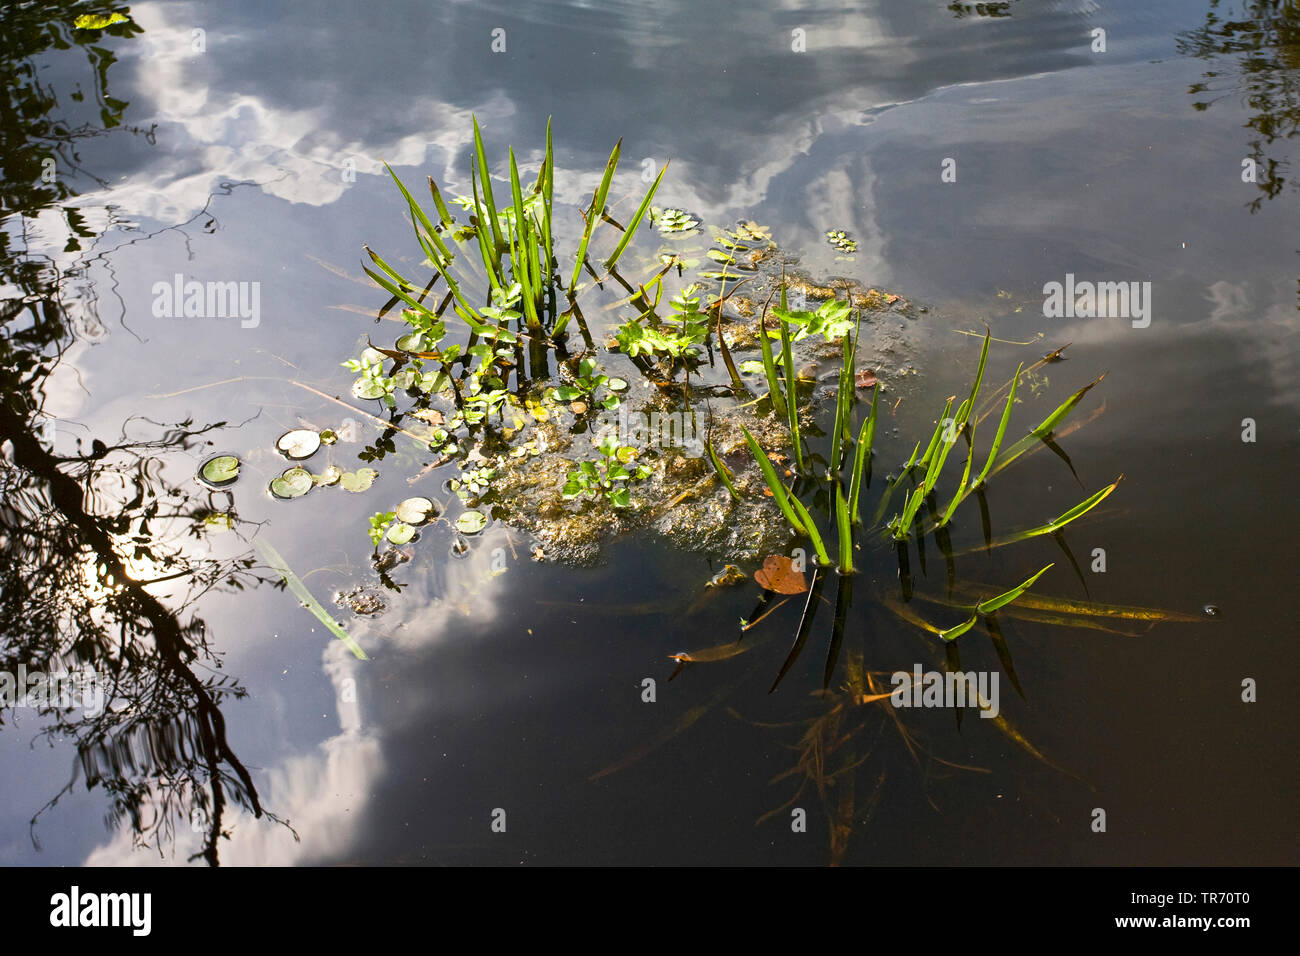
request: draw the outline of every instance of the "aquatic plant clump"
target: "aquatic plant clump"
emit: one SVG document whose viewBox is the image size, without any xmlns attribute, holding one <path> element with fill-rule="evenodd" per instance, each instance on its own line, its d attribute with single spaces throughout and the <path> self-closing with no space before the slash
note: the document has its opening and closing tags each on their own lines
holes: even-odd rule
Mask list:
<svg viewBox="0 0 1300 956">
<path fill-rule="evenodd" d="M 849 746 L 825 764 L 821 748 L 861 732 L 860 709 L 905 728 L 888 707 L 887 672 L 866 670 L 862 651 L 872 617 L 891 615 L 922 648 L 956 672 L 959 649 L 987 634 L 1005 673 L 1017 683 L 998 621 L 1013 618 L 1123 633 L 1155 621 L 1184 619 L 1163 611 L 1070 601 L 1042 593 L 1054 564 L 1038 560 L 1015 567 L 996 585 L 956 575 L 958 557 L 950 536 L 1007 468 L 1062 436 L 1065 421 L 1099 380 L 1081 387 L 1023 436 L 1014 434 L 1010 419 L 1046 386 L 1024 362 L 992 397 L 984 385 L 994 337 L 984 334 L 970 390 L 946 400 L 903 464 L 873 484 L 873 464 L 897 451 L 882 419 L 910 397 L 886 356 L 906 341 L 908 306 L 899 296 L 849 279 L 811 277 L 754 221 L 717 227 L 680 209 L 649 207 L 663 172 L 626 223 L 610 195 L 618 147 L 585 210 L 573 262 L 560 260 L 551 199 L 555 166 L 549 136 L 537 180 L 524 192 L 513 150 L 508 159 L 510 203 L 498 206 L 476 123 L 470 193 L 447 202 L 430 179 L 436 221 L 427 216 L 398 179 L 430 275 L 406 278 L 368 248 L 371 275 L 406 324 L 392 342 L 359 335 L 353 357 L 342 363 L 354 376 L 349 400 L 317 393 L 362 415 L 382 436 L 359 457 L 383 468 L 311 464 L 311 457 L 337 455 L 340 430 L 293 427 L 274 442 L 275 469 L 254 483 L 258 494 L 320 506 L 320 495 L 367 495 L 364 529 L 376 578 L 336 594 L 335 603 L 365 617 L 386 612 L 382 587 L 401 592 L 400 566 L 428 556 L 486 554 L 488 538 L 503 539 L 537 560 L 591 563 L 607 539 L 624 534 L 654 535 L 709 556 L 713 577 L 697 584 L 711 598 L 724 588 L 757 591 L 756 604 L 725 643 L 670 655 L 678 669 L 734 659 L 772 635 L 787 605 L 794 640 L 761 678 L 774 692 L 805 657 L 823 603 L 834 610 L 820 673 L 825 711 L 801 743 L 800 769 L 818 785 L 859 765 Z M 1119 486 L 1119 477 L 1041 524 L 997 537 L 983 520 L 985 552 L 1060 533 L 1092 513 Z M 311 613 L 359 658 L 365 654 L 276 553 L 264 549 L 264 557 Z M 240 458 L 221 454 L 201 463 L 197 479 L 214 491 L 240 477 Z M 925 587 L 927 546 L 942 555 L 947 588 Z M 1029 752 L 1041 757 L 995 708 L 983 708 L 994 726 Z M 402 468 L 425 494 L 391 492 L 391 473 Z M 826 235 L 840 252 L 857 248 L 849 235 L 833 230 Z M 655 228 L 642 231 L 648 250 L 630 244 L 647 215 Z M 832 842 L 841 851 L 849 823 L 838 820 Z"/>
<path fill-rule="evenodd" d="M 826 232 L 826 237 L 828 241 L 834 248 L 843 253 L 850 254 L 856 253 L 858 248 L 858 244 L 849 234 L 842 230 L 830 230 Z"/>
<path fill-rule="evenodd" d="M 613 148 L 601 180 L 584 215 L 584 223 L 568 285 L 563 284 L 553 246 L 555 221 L 553 212 L 554 160 L 549 120 L 547 126 L 545 155 L 536 182 L 524 193 L 513 148 L 509 151 L 510 203 L 498 206 L 477 118 L 474 122 L 475 156 L 470 176 L 472 197 L 459 197 L 458 202 L 470 215 L 470 222 L 452 231 L 453 218 L 432 177 L 428 187 L 440 221 L 435 225 L 389 167 L 389 171 L 409 206 L 417 239 L 429 263 L 449 289 L 441 305 L 433 310 L 423 303 L 429 289 L 422 292 L 366 246 L 366 252 L 380 271 L 364 270 L 378 285 L 411 307 L 407 318 L 416 333 L 427 333 L 438 326 L 447 306 L 491 346 L 518 341 L 506 327 L 510 320 L 522 318 L 528 331 L 560 338 L 577 309 L 578 281 L 584 268 L 591 269 L 587 254 L 592 236 L 599 222 L 607 218 L 606 201 L 620 159 L 621 141 Z M 491 306 L 475 307 L 451 267 L 457 255 L 448 244 L 448 238 L 456 246 L 472 244 L 493 294 Z M 649 188 L 612 251 L 601 264 L 607 272 L 616 266 L 650 207 L 650 203 L 666 171 L 666 164 Z M 569 308 L 558 312 L 557 300 L 562 294 Z"/>
<path fill-rule="evenodd" d="M 734 481 L 724 499 L 710 500 L 717 485 L 699 437 L 707 429 L 713 451 L 737 465 L 744 450 L 740 423 L 776 439 L 745 406 L 751 395 L 730 355 L 731 349 L 756 353 L 761 336 L 753 300 L 735 295 L 739 270 L 757 288 L 786 282 L 811 299 L 846 299 L 814 308 L 806 325 L 793 331 L 795 343 L 814 335 L 834 342 L 852 303 L 888 309 L 900 301 L 847 281 L 832 288 L 784 271 L 794 261 L 777 252 L 769 229 L 747 220 L 713 233 L 714 248 L 697 251 L 688 244 L 703 234 L 703 219 L 680 210 L 649 205 L 665 174 L 661 169 L 629 219 L 619 222 L 611 192 L 621 147 L 616 146 L 585 209 L 572 263 L 560 261 L 553 196 L 555 172 L 550 130 L 536 180 L 525 188 L 513 150 L 508 152 L 509 202 L 496 203 L 503 187 L 490 176 L 482 136 L 476 121 L 468 194 L 445 201 L 436 183 L 428 181 L 435 215 L 427 214 L 394 173 L 432 277 L 427 281 L 404 277 L 367 246 L 367 274 L 392 297 L 409 329 L 389 349 L 371 342 L 344 365 L 356 374 L 353 397 L 378 401 L 406 421 L 399 428 L 461 471 L 449 484 L 467 507 L 489 507 L 495 516 L 536 535 L 549 555 L 584 561 L 607 535 L 651 524 L 695 547 L 723 547 L 730 557 L 753 556 L 784 534 L 761 519 L 761 507 L 738 523 Z M 688 456 L 678 441 L 605 439 L 603 417 L 628 407 L 632 416 L 670 416 L 690 434 Z M 647 218 L 680 249 L 651 256 L 647 279 L 626 279 L 632 239 Z M 586 311 L 602 314 L 621 306 L 629 309 L 603 329 L 592 325 Z M 727 372 L 727 393 L 710 380 L 719 349 Z M 594 259 L 600 228 L 618 232 L 609 251 Z M 569 354 L 572 327 L 582 339 L 582 352 Z"/>
<path fill-rule="evenodd" d="M 534 535 L 545 554 L 586 561 L 605 536 L 650 527 L 688 547 L 709 549 L 730 561 L 754 559 L 804 540 L 817 567 L 853 576 L 868 540 L 897 551 L 905 601 L 911 596 L 906 544 L 913 535 L 934 534 L 945 552 L 947 529 L 962 502 L 1047 436 L 1092 386 L 1082 389 L 1022 440 L 1002 449 L 1021 369 L 1012 380 L 997 433 L 982 469 L 974 462 L 974 426 L 990 341 L 986 335 L 972 392 L 955 410 L 950 400 L 923 451 L 921 441 L 878 498 L 871 521 L 863 521 L 882 382 L 874 371 L 858 372 L 865 316 L 905 306 L 897 296 L 839 279 L 823 284 L 787 271 L 793 260 L 777 252 L 768 229 L 747 221 L 713 232 L 711 248 L 677 244 L 651 258 L 647 278 L 627 280 L 617 268 L 647 213 L 659 235 L 689 241 L 704 222 L 678 208 L 649 205 L 663 178 L 662 169 L 626 225 L 619 225 L 607 204 L 621 148 L 616 146 L 586 209 L 571 271 L 554 256 L 554 157 L 549 129 L 538 179 L 525 191 L 513 151 L 508 154 L 510 202 L 499 205 L 476 121 L 469 196 L 455 197 L 469 222 L 457 223 L 433 180 L 428 183 L 438 222 L 429 218 L 394 173 L 433 278 L 426 284 L 407 280 L 367 247 L 377 271 L 365 270 L 399 304 L 410 331 L 390 350 L 370 344 L 348 367 L 359 374 L 353 392 L 402 413 L 401 395 L 415 399 L 409 414 L 427 419 L 427 446 L 460 470 L 447 484 L 464 502 L 464 517 L 489 514 Z M 600 417 L 628 406 L 688 418 L 697 446 L 691 454 L 670 444 L 633 441 Z M 1013 588 L 983 595 L 961 620 L 932 631 L 953 641 L 983 617 L 1023 596 L 1042 570 Z M 625 292 L 598 310 L 629 308 L 608 331 L 603 357 L 580 303 L 587 294 Z M 1115 488 L 1113 483 L 1039 528 L 1018 533 L 1011 541 L 1051 533 L 1082 517 Z M 934 500 L 952 449 L 963 436 L 968 444 L 962 476 L 944 504 Z M 598 223 L 622 232 L 599 273 L 587 255 Z M 470 277 L 452 268 L 463 245 L 469 248 L 487 305 L 471 305 Z M 371 535 L 409 540 L 414 526 L 385 511 Z M 824 454 L 808 444 L 824 406 L 834 416 Z M 823 397 L 815 371 L 797 365 L 809 358 L 831 363 L 834 385 Z M 443 317 L 449 309 L 464 322 L 469 338 L 451 342 Z M 573 319 L 586 347 L 569 357 L 565 329 Z M 849 253 L 857 243 L 843 230 L 827 230 L 828 241 Z M 872 388 L 870 411 L 856 424 L 859 388 Z M 446 287 L 438 306 L 426 301 L 440 279 Z"/>
</svg>

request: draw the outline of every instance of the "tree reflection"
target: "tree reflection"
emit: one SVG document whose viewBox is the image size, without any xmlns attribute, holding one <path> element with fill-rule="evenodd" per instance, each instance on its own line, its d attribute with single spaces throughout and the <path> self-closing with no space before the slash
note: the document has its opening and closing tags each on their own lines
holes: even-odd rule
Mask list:
<svg viewBox="0 0 1300 956">
<path fill-rule="evenodd" d="M 1221 0 L 1211 0 L 1203 27 L 1183 33 L 1178 39 L 1178 52 L 1205 60 L 1232 57 L 1232 72 L 1219 69 L 1205 71 L 1203 82 L 1193 84 L 1188 92 L 1199 97 L 1192 105 L 1198 110 L 1208 110 L 1218 99 L 1237 94 L 1252 114 L 1244 127 L 1249 130 L 1248 149 L 1259 194 L 1250 203 L 1251 212 L 1258 211 L 1265 199 L 1273 199 L 1283 191 L 1290 166 L 1289 155 L 1277 151 L 1280 143 L 1300 133 L 1300 5 L 1293 0 L 1243 0 L 1241 7 L 1222 11 Z"/>
<path fill-rule="evenodd" d="M 260 581 L 251 558 L 219 559 L 193 544 L 221 513 L 223 525 L 238 530 L 240 522 L 217 492 L 205 502 L 162 479 L 163 455 L 195 448 L 202 435 L 226 424 L 162 426 L 141 418 L 127 424 L 114 440 L 76 441 L 76 454 L 56 454 L 43 410 L 47 380 L 76 336 L 76 315 L 94 315 L 95 303 L 91 287 L 70 280 L 85 270 L 26 244 L 33 219 L 61 216 L 72 236 L 64 252 L 78 252 L 77 238 L 96 238 L 73 207 L 59 205 L 76 195 L 67 180 L 82 174 L 77 141 L 121 127 L 126 103 L 109 96 L 107 71 L 115 56 L 103 45 L 106 34 L 128 39 L 141 31 L 130 21 L 99 30 L 78 30 L 72 25 L 79 15 L 113 13 L 111 3 L 47 3 L 10 8 L 0 20 L 0 156 L 4 169 L 0 194 L 0 500 L 0 672 L 94 670 L 104 697 L 101 707 L 80 710 L 64 699 L 40 703 L 44 735 L 73 740 L 79 757 L 71 780 L 32 818 L 34 843 L 38 817 L 83 779 L 86 788 L 102 787 L 110 802 L 109 822 L 130 825 L 137 845 L 153 845 L 162 853 L 174 842 L 177 820 L 202 833 L 202 848 L 193 856 L 216 866 L 231 804 L 277 821 L 261 804 L 251 776 L 229 743 L 221 705 L 246 693 L 222 668 L 202 618 L 187 615 L 196 598 L 214 588 L 241 588 Z M 65 50 L 83 53 L 90 67 L 91 101 L 79 82 L 65 98 L 97 111 L 97 122 L 76 123 L 64 117 L 61 96 L 41 78 L 68 65 Z M 131 438 L 142 421 L 153 438 Z"/>
</svg>

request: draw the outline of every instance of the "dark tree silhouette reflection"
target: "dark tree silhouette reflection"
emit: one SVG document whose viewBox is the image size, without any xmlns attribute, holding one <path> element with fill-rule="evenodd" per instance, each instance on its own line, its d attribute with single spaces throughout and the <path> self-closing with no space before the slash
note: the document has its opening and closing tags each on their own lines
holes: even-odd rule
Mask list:
<svg viewBox="0 0 1300 956">
<path fill-rule="evenodd" d="M 159 450 L 190 448 L 198 436 L 225 423 L 194 429 L 182 424 L 155 442 L 95 443 L 89 454 L 58 458 L 43 446 L 31 419 L 21 413 L 22 394 L 8 391 L 0 410 L 0 435 L 6 454 L 0 465 L 0 562 L 0 668 L 14 674 L 20 665 L 49 674 L 92 668 L 105 699 L 94 716 L 50 702 L 44 733 L 75 739 L 80 765 L 60 795 L 83 779 L 87 787 L 102 786 L 112 801 L 111 820 L 130 822 L 139 843 L 153 843 L 161 851 L 173 840 L 176 820 L 186 821 L 206 833 L 201 856 L 215 866 L 225 809 L 231 800 L 260 817 L 264 812 L 251 777 L 227 740 L 221 702 L 245 693 L 222 669 L 201 618 L 181 619 L 196 596 L 215 587 L 241 587 L 258 580 L 251 558 L 219 560 L 188 555 L 181 528 L 202 523 L 209 510 L 159 482 L 154 473 Z M 188 595 L 174 608 L 152 592 L 162 582 L 183 582 Z M 102 491 L 115 486 L 130 496 L 124 502 Z"/>
<path fill-rule="evenodd" d="M 141 31 L 130 21 L 99 30 L 74 29 L 77 16 L 113 13 L 110 3 L 49 3 L 9 7 L 0 22 L 0 163 L 0 289 L 0 535 L 0 671 L 95 672 L 103 706 L 80 709 L 67 700 L 38 701 L 43 735 L 74 740 L 78 758 L 70 780 L 31 820 L 34 843 L 40 815 L 81 782 L 108 794 L 110 824 L 131 826 L 135 842 L 165 851 L 174 843 L 177 824 L 203 832 L 202 847 L 194 856 L 216 866 L 232 805 L 282 823 L 262 806 L 253 779 L 229 742 L 221 705 L 246 693 L 225 673 L 202 619 L 189 613 L 195 599 L 214 588 L 242 588 L 262 581 L 251 558 L 219 559 L 195 542 L 216 513 L 238 533 L 242 524 L 216 491 L 205 500 L 163 481 L 164 455 L 193 449 L 205 434 L 226 423 L 161 425 L 141 418 L 127 422 L 115 439 L 76 440 L 76 454 L 55 454 L 43 410 L 46 384 L 85 316 L 96 313 L 93 287 L 74 280 L 85 270 L 26 244 L 32 218 L 60 215 L 73 237 L 65 253 L 78 251 L 77 238 L 96 238 L 69 204 L 82 171 L 76 143 L 86 136 L 140 132 L 121 125 L 127 104 L 108 95 L 109 34 L 127 40 Z M 71 50 L 89 62 L 91 101 L 78 81 L 66 98 L 98 113 L 81 124 L 63 117 L 63 96 L 41 79 L 49 62 Z"/>
<path fill-rule="evenodd" d="M 1291 166 L 1289 154 L 1280 151 L 1278 145 L 1300 133 L 1300 5 L 1293 0 L 1246 0 L 1230 7 L 1219 0 L 1210 0 L 1204 25 L 1178 37 L 1178 49 L 1183 54 L 1211 61 L 1223 58 L 1225 67 L 1205 71 L 1202 82 L 1194 84 L 1188 91 L 1198 99 L 1192 104 L 1196 110 L 1208 110 L 1216 101 L 1230 96 L 1239 97 L 1251 114 L 1244 127 L 1249 130 L 1248 157 L 1254 161 L 1258 193 L 1250 204 L 1252 212 L 1258 211 L 1265 199 L 1273 199 L 1283 191 Z"/>
</svg>

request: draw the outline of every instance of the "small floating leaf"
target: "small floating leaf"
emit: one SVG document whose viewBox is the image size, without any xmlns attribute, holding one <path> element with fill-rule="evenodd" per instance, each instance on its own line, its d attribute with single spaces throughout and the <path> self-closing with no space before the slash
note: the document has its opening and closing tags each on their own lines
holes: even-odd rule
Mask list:
<svg viewBox="0 0 1300 956">
<path fill-rule="evenodd" d="M 474 510 L 467 510 L 458 517 L 455 523 L 457 529 L 466 535 L 479 533 L 487 525 L 487 517 L 481 512 Z"/>
<path fill-rule="evenodd" d="M 346 491 L 357 493 L 363 492 L 369 489 L 377 476 L 377 472 L 369 468 L 362 468 L 354 472 L 345 472 L 340 477 L 340 484 Z"/>
<path fill-rule="evenodd" d="M 803 593 L 809 589 L 802 572 L 793 570 L 793 560 L 786 555 L 770 555 L 765 559 L 763 567 L 755 572 L 755 580 L 763 588 L 782 594 L 796 594 Z"/>
<path fill-rule="evenodd" d="M 411 541 L 416 532 L 415 528 L 409 524 L 400 521 L 392 525 L 387 530 L 385 536 L 392 544 L 399 545 L 403 545 Z"/>
<path fill-rule="evenodd" d="M 659 209 L 651 206 L 652 220 L 663 234 L 678 234 L 687 232 L 699 226 L 701 220 L 680 209 L 674 208 Z"/>
<path fill-rule="evenodd" d="M 329 465 L 321 474 L 313 477 L 317 485 L 331 485 L 337 483 L 343 475 L 342 469 L 334 465 Z"/>
<path fill-rule="evenodd" d="M 439 516 L 438 506 L 430 498 L 417 496 L 405 499 L 397 505 L 395 514 L 398 521 L 408 524 L 415 525 L 422 524 L 431 518 Z"/>
<path fill-rule="evenodd" d="M 201 479 L 210 485 L 219 486 L 230 484 L 237 479 L 240 465 L 239 459 L 235 456 L 221 455 L 210 459 L 201 465 L 200 474 Z"/>
<path fill-rule="evenodd" d="M 321 446 L 321 434 L 312 429 L 295 429 L 284 434 L 277 441 L 276 446 L 279 451 L 291 460 L 301 460 L 311 457 Z"/>
<path fill-rule="evenodd" d="M 289 499 L 299 497 L 307 493 L 314 486 L 314 476 L 306 470 L 301 468 L 292 468 L 287 470 L 280 476 L 271 482 L 270 491 L 276 498 Z"/>
<path fill-rule="evenodd" d="M 320 439 L 323 444 L 331 445 L 338 441 L 338 436 L 332 429 L 324 429 L 319 434 Z"/>
<path fill-rule="evenodd" d="M 622 378 L 610 377 L 605 384 L 608 389 L 615 391 L 621 391 L 626 390 L 629 386 L 628 382 Z"/>
<path fill-rule="evenodd" d="M 366 378 L 362 378 L 354 382 L 352 389 L 354 395 L 359 398 L 366 399 L 375 399 L 382 398 L 386 393 L 383 385 L 372 379 Z"/>
<path fill-rule="evenodd" d="M 440 425 L 445 423 L 445 415 L 440 411 L 436 409 L 417 409 L 411 412 L 412 416 L 431 425 Z"/>
<path fill-rule="evenodd" d="M 826 232 L 826 237 L 830 244 L 840 251 L 848 253 L 853 253 L 857 251 L 857 243 L 849 234 L 842 230 L 830 230 Z"/>
</svg>

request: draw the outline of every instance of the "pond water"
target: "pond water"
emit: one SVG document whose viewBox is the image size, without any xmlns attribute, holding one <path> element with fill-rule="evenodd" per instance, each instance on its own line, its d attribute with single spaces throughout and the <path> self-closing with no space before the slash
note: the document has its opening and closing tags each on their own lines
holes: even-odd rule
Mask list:
<svg viewBox="0 0 1300 956">
<path fill-rule="evenodd" d="M 2 37 L 4 472 L 1 672 L 90 665 L 112 690 L 110 720 L 7 701 L 0 717 L 0 864 L 228 864 L 1276 864 L 1297 862 L 1297 705 L 1283 678 L 1291 669 L 1294 477 L 1300 467 L 1300 201 L 1292 164 L 1300 120 L 1300 10 L 1281 1 L 1101 3 L 1085 0 L 799 4 L 398 2 L 377 5 L 48 3 L 7 13 Z M 1048 521 L 1123 475 L 1113 494 L 1063 532 L 984 552 L 980 508 L 965 504 L 950 529 L 957 575 L 985 599 L 1053 564 L 1029 594 L 1164 610 L 1185 619 L 1087 629 L 1002 612 L 949 645 L 891 613 L 902 601 L 895 549 L 864 544 L 824 692 L 839 582 L 826 572 L 806 646 L 774 691 L 806 598 L 760 604 L 759 555 L 711 548 L 713 526 L 743 527 L 733 514 L 664 537 L 642 523 L 567 561 L 526 517 L 500 512 L 455 555 L 449 521 L 428 526 L 382 574 L 372 566 L 368 518 L 415 494 L 462 507 L 445 485 L 460 469 L 392 428 L 382 403 L 355 397 L 346 361 L 407 331 L 387 294 L 366 277 L 364 243 L 409 275 L 429 273 L 385 161 L 420 197 L 431 174 L 448 198 L 471 191 L 472 115 L 480 122 L 498 199 L 509 196 L 507 146 L 532 184 L 552 118 L 561 276 L 613 143 L 623 141 L 609 212 L 624 225 L 652 177 L 670 161 L 654 203 L 697 215 L 708 231 L 680 246 L 647 223 L 632 241 L 624 272 L 646 283 L 660 249 L 708 249 L 714 228 L 758 223 L 809 278 L 846 277 L 903 299 L 864 318 L 860 362 L 882 382 L 869 503 L 930 432 L 948 396 L 968 394 L 986 323 L 992 332 L 984 396 L 1056 348 L 1068 350 L 1021 381 L 1008 444 L 1104 372 L 1070 421 L 1084 424 L 991 480 L 983 502 L 995 538 Z M 915 667 L 998 674 L 1000 720 L 858 699 Z M 322 486 L 295 500 L 272 499 L 266 485 L 287 466 L 275 440 L 301 426 L 340 432 L 306 466 L 378 473 L 367 491 Z M 1136 282 L 1126 314 L 1045 314 L 1047 283 Z M 171 318 L 158 303 L 184 282 L 244 284 L 243 312 Z M 635 308 L 584 306 L 597 360 L 613 376 L 637 371 L 605 342 Z M 946 563 L 932 540 L 908 559 L 916 594 L 946 598 Z M 276 572 L 287 566 L 365 655 L 351 653 Z M 193 477 L 218 452 L 241 459 L 239 480 L 212 492 Z M 794 546 L 776 509 L 756 498 L 754 541 Z M 730 645 L 744 652 L 678 668 L 671 655 Z M 963 612 L 917 599 L 905 606 L 946 628 Z M 117 9 L 128 22 L 78 31 L 75 20 Z M 746 579 L 730 588 L 705 585 L 733 559 Z M 657 387 L 636 380 L 623 403 L 632 409 Z M 976 436 L 978 469 L 1001 404 Z M 113 554 L 127 569 L 145 587 L 108 577 Z M 950 458 L 941 504 L 960 475 L 962 452 Z M 848 257 L 825 239 L 831 229 L 857 241 Z M 719 354 L 698 381 L 727 384 Z M 613 521 L 600 500 L 579 523 Z M 233 510 L 228 532 L 202 519 Z"/>
</svg>

